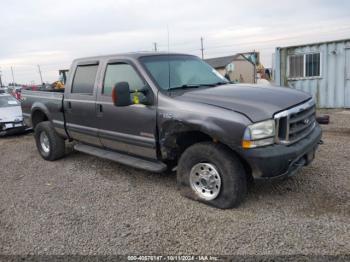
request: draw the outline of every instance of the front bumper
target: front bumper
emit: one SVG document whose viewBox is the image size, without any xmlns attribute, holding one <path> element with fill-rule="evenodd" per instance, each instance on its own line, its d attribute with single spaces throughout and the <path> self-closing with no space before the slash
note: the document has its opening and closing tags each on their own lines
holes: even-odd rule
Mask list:
<svg viewBox="0 0 350 262">
<path fill-rule="evenodd" d="M 291 145 L 275 145 L 247 150 L 241 149 L 240 154 L 249 164 L 252 170 L 252 174 L 254 178 L 274 178 L 293 175 L 302 167 L 312 162 L 316 150 L 320 142 L 322 135 L 321 127 L 317 124 L 313 131 L 306 137 Z"/>
<path fill-rule="evenodd" d="M 24 132 L 26 129 L 27 128 L 23 122 L 7 122 L 5 123 L 0 123 L 0 136 L 8 135 L 13 134 Z"/>
</svg>

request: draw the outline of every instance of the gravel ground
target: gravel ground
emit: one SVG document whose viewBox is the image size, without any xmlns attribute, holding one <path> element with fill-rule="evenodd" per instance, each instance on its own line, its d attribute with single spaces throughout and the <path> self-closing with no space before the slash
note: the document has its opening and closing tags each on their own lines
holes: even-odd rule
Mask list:
<svg viewBox="0 0 350 262">
<path fill-rule="evenodd" d="M 284 254 L 350 254 L 350 248 L 350 131 L 350 113 L 332 112 L 331 118 L 333 127 L 337 127 L 337 120 L 344 128 L 335 131 L 328 126 L 324 136 L 325 145 L 321 146 L 314 162 L 295 177 L 278 183 L 260 182 L 249 187 L 247 200 L 238 208 L 230 210 L 219 210 L 181 197 L 176 187 L 176 179 L 174 175 L 154 174 L 136 170 L 111 162 L 72 151 L 65 159 L 54 162 L 43 161 L 37 153 L 32 134 L 0 138 L 0 254 L 105 254 Z"/>
</svg>

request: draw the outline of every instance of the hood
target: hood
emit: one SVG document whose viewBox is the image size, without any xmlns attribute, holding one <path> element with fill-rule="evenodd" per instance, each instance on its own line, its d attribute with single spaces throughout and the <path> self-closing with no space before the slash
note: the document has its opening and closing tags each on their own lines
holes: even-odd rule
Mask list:
<svg viewBox="0 0 350 262">
<path fill-rule="evenodd" d="M 272 118 L 274 114 L 278 112 L 294 106 L 310 99 L 312 96 L 304 92 L 285 87 L 242 84 L 234 84 L 230 85 L 219 86 L 214 88 L 196 89 L 185 92 L 175 98 L 181 100 L 202 103 L 223 108 L 241 113 L 248 117 L 252 122 L 257 122 Z"/>
<path fill-rule="evenodd" d="M 17 120 L 17 121 L 21 121 L 23 120 L 22 111 L 20 106 L 14 106 L 10 107 L 0 107 L 0 122 L 13 122 Z"/>
</svg>

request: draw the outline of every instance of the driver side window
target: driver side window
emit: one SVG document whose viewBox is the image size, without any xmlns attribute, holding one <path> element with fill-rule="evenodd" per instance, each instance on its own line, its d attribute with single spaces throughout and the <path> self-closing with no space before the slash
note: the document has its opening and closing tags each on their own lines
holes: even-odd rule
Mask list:
<svg viewBox="0 0 350 262">
<path fill-rule="evenodd" d="M 123 82 L 128 82 L 130 89 L 130 91 L 141 90 L 145 85 L 144 81 L 143 81 L 135 70 L 132 66 L 126 63 L 118 63 L 114 64 L 111 64 L 107 65 L 107 69 L 106 70 L 102 93 L 105 95 L 111 95 L 112 91 L 113 88 L 116 83 Z"/>
</svg>

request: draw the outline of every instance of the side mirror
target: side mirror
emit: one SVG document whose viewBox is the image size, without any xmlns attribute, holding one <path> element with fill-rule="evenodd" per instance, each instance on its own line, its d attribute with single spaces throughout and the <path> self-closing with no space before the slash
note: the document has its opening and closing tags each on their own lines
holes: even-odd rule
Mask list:
<svg viewBox="0 0 350 262">
<path fill-rule="evenodd" d="M 114 85 L 112 92 L 112 100 L 115 106 L 128 106 L 132 104 L 133 104 L 130 97 L 130 91 L 129 84 L 126 82 L 120 82 Z"/>
</svg>

